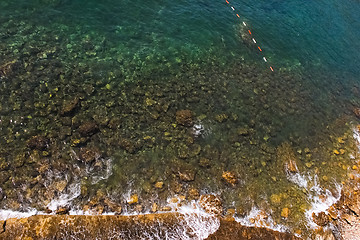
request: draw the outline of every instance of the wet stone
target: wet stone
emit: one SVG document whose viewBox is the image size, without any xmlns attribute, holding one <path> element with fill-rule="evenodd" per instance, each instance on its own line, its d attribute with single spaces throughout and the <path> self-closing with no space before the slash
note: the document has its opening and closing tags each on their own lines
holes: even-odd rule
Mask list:
<svg viewBox="0 0 360 240">
<path fill-rule="evenodd" d="M 27 147 L 31 149 L 42 150 L 40 151 L 47 149 L 47 148 L 49 144 L 49 139 L 46 138 L 42 136 L 33 136 L 32 138 L 27 141 Z"/>
<path fill-rule="evenodd" d="M 221 215 L 223 211 L 222 203 L 220 199 L 216 196 L 211 194 L 208 194 L 200 196 L 200 198 L 198 202 L 199 204 L 206 212 L 217 215 Z"/>
<path fill-rule="evenodd" d="M 286 168 L 289 172 L 294 173 L 300 172 L 299 171 L 295 160 L 291 159 L 286 163 Z"/>
<path fill-rule="evenodd" d="M 169 206 L 164 206 L 166 207 L 162 207 L 161 210 L 162 211 L 170 211 L 173 209 Z"/>
<path fill-rule="evenodd" d="M 354 113 L 356 117 L 360 118 L 360 108 L 359 107 L 355 107 L 353 110 L 353 114 Z"/>
<path fill-rule="evenodd" d="M 313 220 L 316 224 L 320 226 L 324 226 L 328 224 L 329 222 L 329 218 L 325 212 L 321 212 L 319 213 L 313 213 L 312 216 Z"/>
<path fill-rule="evenodd" d="M 142 185 L 143 192 L 144 190 L 146 193 L 150 193 L 152 189 L 152 186 L 150 182 L 149 181 L 145 181 Z M 156 188 L 156 185 L 155 186 Z"/>
<path fill-rule="evenodd" d="M 229 171 L 226 171 L 222 173 L 222 178 L 229 184 L 233 186 L 235 186 L 237 182 L 237 178 L 235 174 L 234 173 Z"/>
<path fill-rule="evenodd" d="M 190 188 L 188 192 L 188 199 L 191 200 L 195 200 L 199 199 L 200 195 L 198 190 L 195 188 Z"/>
<path fill-rule="evenodd" d="M 129 140 L 130 139 L 121 138 L 119 141 L 119 143 L 120 147 L 127 151 L 127 152 L 132 153 L 132 154 L 137 152 L 142 146 L 140 141 L 137 141 L 137 142 Z"/>
<path fill-rule="evenodd" d="M 1 65 L 0 68 L 0 79 L 8 77 L 13 71 L 15 66 L 17 62 L 18 61 L 15 60 L 8 62 Z"/>
<path fill-rule="evenodd" d="M 93 147 L 94 148 L 84 147 L 80 149 L 80 151 L 79 156 L 82 161 L 86 163 L 90 163 L 94 161 L 100 157 L 100 154 L 98 149 Z"/>
<path fill-rule="evenodd" d="M 237 130 L 237 134 L 241 136 L 247 136 L 251 133 L 250 132 L 248 128 L 241 127 L 243 128 L 238 128 Z"/>
<path fill-rule="evenodd" d="M 92 121 L 91 121 L 83 123 L 79 127 L 79 131 L 82 136 L 90 136 L 94 134 L 99 131 L 99 129 L 96 123 Z"/>
<path fill-rule="evenodd" d="M 65 100 L 62 105 L 60 113 L 62 115 L 68 115 L 72 114 L 78 105 L 79 103 L 79 98 L 75 97 L 77 98 L 74 98 L 70 100 Z"/>
<path fill-rule="evenodd" d="M 63 181 L 56 182 L 55 185 L 55 189 L 59 192 L 63 192 L 67 185 L 67 181 L 65 180 L 61 180 Z"/>
<path fill-rule="evenodd" d="M 128 204 L 132 205 L 138 203 L 138 195 L 136 194 L 132 194 L 134 195 L 131 195 L 129 199 L 127 201 Z"/>
<path fill-rule="evenodd" d="M 283 208 L 281 212 L 281 216 L 285 218 L 288 218 L 290 212 L 289 208 Z"/>
<path fill-rule="evenodd" d="M 156 182 L 155 184 L 155 188 L 160 189 L 162 189 L 164 184 L 164 183 L 160 181 L 161 182 Z"/>
<path fill-rule="evenodd" d="M 199 163 L 200 166 L 206 168 L 207 168 L 211 166 L 211 163 L 209 159 L 205 158 L 201 157 L 203 158 L 200 158 Z"/>
<path fill-rule="evenodd" d="M 281 199 L 280 195 L 274 194 L 273 193 L 270 197 L 270 199 L 271 203 L 275 205 L 279 205 L 281 203 Z"/>
<path fill-rule="evenodd" d="M 69 213 L 70 209 L 67 207 L 59 207 L 56 211 L 55 213 L 58 215 L 64 215 Z"/>
<path fill-rule="evenodd" d="M 116 214 L 120 214 L 122 211 L 122 207 L 114 202 L 107 198 L 104 198 L 104 203 L 108 206 L 109 210 L 116 213 Z"/>
<path fill-rule="evenodd" d="M 195 179 L 196 171 L 193 169 L 182 169 L 178 172 L 180 180 L 183 181 L 187 182 L 194 181 Z"/>
<path fill-rule="evenodd" d="M 192 111 L 190 110 L 180 110 L 176 112 L 176 122 L 181 125 L 188 127 L 191 127 L 193 124 L 193 115 L 194 115 Z"/>
<path fill-rule="evenodd" d="M 157 203 L 153 203 L 151 207 L 151 208 L 150 212 L 154 213 L 158 211 L 158 207 Z"/>
<path fill-rule="evenodd" d="M 0 157 L 0 171 L 7 170 L 9 169 L 9 164 L 4 157 Z"/>
</svg>

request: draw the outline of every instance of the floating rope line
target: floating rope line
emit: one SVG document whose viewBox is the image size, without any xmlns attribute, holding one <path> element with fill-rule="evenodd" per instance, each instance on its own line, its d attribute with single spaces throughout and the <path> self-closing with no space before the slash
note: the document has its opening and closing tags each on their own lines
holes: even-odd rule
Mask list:
<svg viewBox="0 0 360 240">
<path fill-rule="evenodd" d="M 248 34 L 250 35 L 251 39 L 252 40 L 254 44 L 258 44 L 254 37 L 253 36 L 251 31 L 248 27 Z M 225 0 L 226 2 L 234 12 L 236 12 L 235 7 L 232 6 L 228 0 Z M 257 47 L 260 53 L 263 54 L 263 51 L 259 45 L 257 45 Z M 262 58 L 266 64 L 267 62 L 268 64 L 268 61 L 264 55 L 263 58 Z M 246 28 L 247 26 L 246 22 L 242 21 L 242 23 Z M 274 71 L 274 70 L 272 66 L 269 66 L 270 69 L 273 73 Z M 239 13 L 235 13 L 235 14 L 239 19 L 240 17 Z"/>
</svg>

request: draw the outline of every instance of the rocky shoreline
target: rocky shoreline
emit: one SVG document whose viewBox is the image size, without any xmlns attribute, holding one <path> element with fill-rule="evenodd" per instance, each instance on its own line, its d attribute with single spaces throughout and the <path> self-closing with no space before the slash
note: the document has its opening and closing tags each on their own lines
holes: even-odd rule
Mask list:
<svg viewBox="0 0 360 240">
<path fill-rule="evenodd" d="M 302 239 L 298 234 L 292 233 L 275 231 L 264 227 L 249 227 L 237 222 L 231 212 L 224 216 L 220 216 L 221 206 L 214 195 L 204 195 L 198 203 L 206 212 L 200 213 L 196 211 L 187 213 L 181 212 L 164 212 L 131 216 L 117 215 L 36 215 L 25 218 L 11 218 L 0 222 L 0 240 L 21 239 L 80 239 L 158 239 L 185 239 L 208 239 L 236 240 L 249 239 L 255 240 L 274 239 L 289 239 L 293 240 Z M 351 178 L 344 186 L 340 200 L 324 212 L 313 214 L 313 220 L 319 227 L 314 229 L 311 239 L 328 240 L 353 240 L 360 235 L 360 201 L 359 188 L 355 185 L 359 178 Z"/>
<path fill-rule="evenodd" d="M 153 214 L 130 216 L 109 216 L 61 215 L 39 215 L 21 219 L 10 219 L 0 222 L 2 227 L 0 235 L 0 239 L 70 239 L 132 239 L 136 236 L 140 237 L 148 233 L 148 237 L 159 237 L 156 239 L 163 239 L 174 231 L 174 227 L 183 229 L 179 224 L 185 217 L 178 213 L 160 213 L 158 214 Z M 230 218 L 219 218 L 220 225 L 216 232 L 205 238 L 210 240 L 215 239 L 231 240 L 252 239 L 294 239 L 300 239 L 288 233 L 282 233 L 264 228 L 248 227 L 241 225 Z M 186 230 L 190 231 L 189 236 L 197 237 L 191 234 L 191 229 L 185 226 Z"/>
</svg>

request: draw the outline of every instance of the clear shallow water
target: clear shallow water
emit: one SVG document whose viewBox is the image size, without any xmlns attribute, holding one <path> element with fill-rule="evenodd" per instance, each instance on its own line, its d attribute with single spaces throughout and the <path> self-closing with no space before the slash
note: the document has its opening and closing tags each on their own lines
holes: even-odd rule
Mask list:
<svg viewBox="0 0 360 240">
<path fill-rule="evenodd" d="M 0 16 L 0 48 L 1 84 L 0 93 L 1 165 L 1 207 L 17 210 L 28 207 L 45 208 L 54 199 L 61 199 L 62 194 L 71 193 L 74 185 L 81 185 L 80 194 L 72 203 L 80 208 L 94 200 L 99 205 L 104 204 L 104 195 L 131 211 L 136 209 L 125 202 L 133 192 L 139 194 L 141 205 L 147 210 L 154 201 L 162 203 L 169 197 L 178 194 L 196 198 L 189 190 L 196 189 L 201 193 L 212 192 L 220 193 L 226 207 L 235 207 L 241 216 L 255 207 L 270 209 L 276 222 L 291 225 L 292 229 L 306 229 L 305 210 L 312 208 L 305 188 L 292 183 L 284 168 L 290 157 L 296 159 L 301 175 L 319 176 L 320 185 L 336 192 L 336 182 L 341 182 L 352 163 L 347 154 L 352 151 L 352 128 L 346 124 L 357 123 L 351 112 L 353 106 L 359 105 L 359 17 L 360 3 L 356 1 L 342 2 L 279 1 L 231 2 L 241 16 L 240 21 L 228 5 L 221 1 L 101 1 L 2 1 Z M 193 124 L 184 127 L 176 118 L 176 112 L 183 109 L 191 109 Z M 241 21 L 246 21 L 263 51 L 262 56 L 246 36 L 247 28 L 241 27 Z M 222 171 L 231 171 L 238 177 L 238 183 L 234 188 L 222 179 Z M 289 219 L 281 217 L 281 210 L 285 207 L 291 208 Z M 264 55 L 276 71 L 271 72 L 262 59 Z M 345 149 L 346 154 L 334 154 L 333 149 Z M 31 144 L 32 136 L 39 136 L 37 145 Z M 164 182 L 162 190 L 153 186 L 157 182 Z M 280 195 L 281 203 L 272 200 Z"/>
</svg>

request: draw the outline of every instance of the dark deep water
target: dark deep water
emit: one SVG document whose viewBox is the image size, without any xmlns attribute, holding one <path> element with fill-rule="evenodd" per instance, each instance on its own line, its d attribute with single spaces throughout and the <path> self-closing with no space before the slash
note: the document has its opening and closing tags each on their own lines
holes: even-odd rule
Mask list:
<svg viewBox="0 0 360 240">
<path fill-rule="evenodd" d="M 184 194 L 188 200 L 196 199 L 198 194 L 213 192 L 221 195 L 225 208 L 235 208 L 239 216 L 245 215 L 252 209 L 272 209 L 268 212 L 276 222 L 289 227 L 291 231 L 308 228 L 305 212 L 310 209 L 318 195 L 330 195 L 323 190 L 329 188 L 332 195 L 336 195 L 336 184 L 342 181 L 353 164 L 349 155 L 354 151 L 352 127 L 358 121 L 352 112 L 353 108 L 359 106 L 360 82 L 360 2 L 356 0 L 346 1 L 231 1 L 229 5 L 224 1 L 179 1 L 153 0 L 145 1 L 17 0 L 13 1 L 3 0 L 0 4 L 0 186 L 0 208 L 24 211 L 30 208 L 42 209 L 57 206 L 54 201 L 71 204 L 74 209 L 98 209 L 103 204 L 104 211 L 114 211 L 104 199 L 110 199 L 128 212 L 139 211 L 138 207 L 127 204 L 126 199 L 134 193 L 138 194 L 143 211 L 148 211 L 154 201 L 165 206 L 167 197 Z M 290 159 L 296 159 L 299 173 L 289 173 L 286 169 Z M 237 180 L 235 185 L 227 183 L 222 176 L 225 171 L 232 172 Z M 280 214 L 283 208 L 290 208 L 290 215 L 286 218 Z"/>
</svg>

